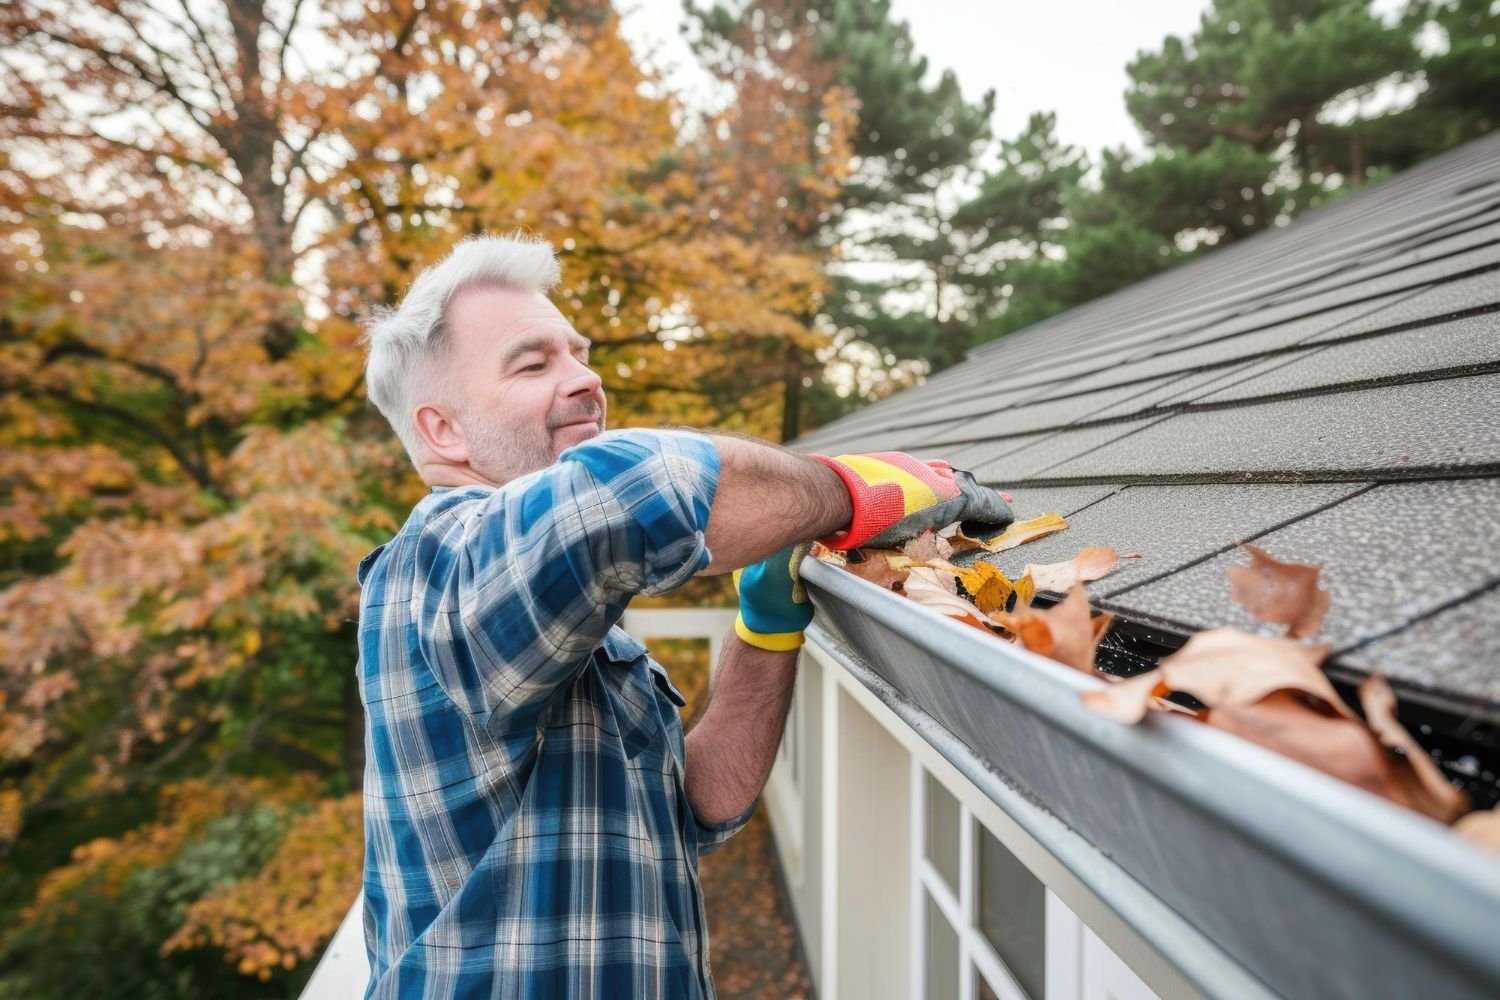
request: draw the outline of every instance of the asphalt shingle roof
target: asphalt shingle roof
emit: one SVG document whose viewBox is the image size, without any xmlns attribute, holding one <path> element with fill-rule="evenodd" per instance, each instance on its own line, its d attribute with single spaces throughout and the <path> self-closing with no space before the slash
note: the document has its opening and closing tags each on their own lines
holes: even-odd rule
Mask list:
<svg viewBox="0 0 1500 1000">
<path fill-rule="evenodd" d="M 1227 624 L 1255 627 L 1230 599 L 1224 568 L 1247 561 L 1235 543 L 1252 540 L 1278 558 L 1320 564 L 1333 602 L 1321 634 L 1336 646 L 1335 665 L 1355 673 L 1376 670 L 1447 703 L 1500 718 L 1500 135 L 1467 145 L 1343 201 L 975 350 L 963 364 L 799 440 L 799 448 L 829 453 L 900 449 L 947 460 L 1016 495 L 1019 516 L 1056 511 L 1070 518 L 1070 530 L 994 558 L 1006 571 L 1070 557 L 1087 544 L 1144 554 L 1090 588 L 1095 604 L 1140 622 L 1184 632 Z"/>
</svg>

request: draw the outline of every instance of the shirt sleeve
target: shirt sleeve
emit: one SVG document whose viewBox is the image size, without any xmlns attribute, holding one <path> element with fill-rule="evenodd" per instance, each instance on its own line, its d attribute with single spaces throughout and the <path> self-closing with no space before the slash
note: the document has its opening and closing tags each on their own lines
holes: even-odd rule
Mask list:
<svg viewBox="0 0 1500 1000">
<path fill-rule="evenodd" d="M 705 531 L 719 476 L 718 452 L 705 436 L 684 432 L 631 430 L 602 435 L 564 452 L 553 466 L 510 483 L 466 507 L 439 543 L 432 573 L 441 579 L 442 599 L 427 625 L 433 633 L 432 656 L 439 681 L 457 704 L 496 734 L 529 729 L 557 689 L 577 675 L 635 593 L 655 594 L 677 588 L 711 561 Z"/>
<path fill-rule="evenodd" d="M 694 819 L 697 830 L 697 848 L 699 856 L 709 853 L 721 846 L 748 823 L 760 802 L 758 795 L 748 808 L 738 816 L 716 824 L 708 824 Z"/>
</svg>

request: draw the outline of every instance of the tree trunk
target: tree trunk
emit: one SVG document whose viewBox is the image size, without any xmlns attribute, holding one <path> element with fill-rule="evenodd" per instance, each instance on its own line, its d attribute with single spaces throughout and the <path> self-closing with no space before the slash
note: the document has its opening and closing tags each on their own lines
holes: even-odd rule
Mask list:
<svg viewBox="0 0 1500 1000">
<path fill-rule="evenodd" d="M 800 436 L 800 420 L 802 385 L 803 374 L 800 365 L 789 369 L 784 378 L 784 398 L 781 443 L 789 442 Z"/>
</svg>

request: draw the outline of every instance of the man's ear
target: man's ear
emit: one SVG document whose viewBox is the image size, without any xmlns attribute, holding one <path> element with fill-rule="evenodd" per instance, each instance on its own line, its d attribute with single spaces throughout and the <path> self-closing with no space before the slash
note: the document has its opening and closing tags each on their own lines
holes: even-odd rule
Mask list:
<svg viewBox="0 0 1500 1000">
<path fill-rule="evenodd" d="M 435 456 L 454 464 L 467 464 L 469 457 L 466 444 L 456 423 L 446 412 L 431 403 L 424 403 L 417 407 L 413 415 L 418 434 L 428 448 Z"/>
</svg>

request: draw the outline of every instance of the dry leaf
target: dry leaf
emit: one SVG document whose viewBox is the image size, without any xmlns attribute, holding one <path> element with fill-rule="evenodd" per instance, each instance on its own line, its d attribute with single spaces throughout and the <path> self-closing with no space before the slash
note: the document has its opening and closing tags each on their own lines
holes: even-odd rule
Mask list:
<svg viewBox="0 0 1500 1000">
<path fill-rule="evenodd" d="M 847 562 L 847 553 L 842 550 L 833 550 L 817 541 L 811 543 L 810 555 L 814 558 L 843 567 Z"/>
<path fill-rule="evenodd" d="M 1257 703 L 1212 709 L 1206 716 L 1205 722 L 1412 809 L 1416 806 L 1398 777 L 1388 752 L 1360 721 L 1327 713 L 1295 691 L 1276 691 Z"/>
<path fill-rule="evenodd" d="M 1007 610 L 1012 595 L 1015 591 L 1015 584 L 1002 571 L 988 563 L 978 562 L 970 569 L 952 567 L 958 580 L 969 594 L 980 611 L 985 614 Z"/>
<path fill-rule="evenodd" d="M 920 562 L 947 561 L 953 554 L 953 548 L 947 541 L 932 530 L 928 530 L 902 545 L 902 553 L 909 558 Z"/>
<path fill-rule="evenodd" d="M 1287 625 L 1287 636 L 1296 637 L 1315 635 L 1330 604 L 1329 594 L 1317 586 L 1321 567 L 1278 561 L 1259 548 L 1248 544 L 1242 546 L 1253 558 L 1249 567 L 1232 567 L 1227 571 L 1231 584 L 1231 597 L 1248 611 L 1255 620 Z"/>
<path fill-rule="evenodd" d="M 1171 691 L 1187 692 L 1210 708 L 1253 705 L 1275 691 L 1294 690 L 1320 699 L 1333 711 L 1358 722 L 1353 712 L 1346 706 L 1319 666 L 1332 647 L 1325 645 L 1309 645 L 1283 638 L 1254 635 L 1226 627 L 1194 634 L 1180 650 L 1160 662 L 1161 679 Z"/>
<path fill-rule="evenodd" d="M 1397 699 L 1384 678 L 1376 673 L 1366 678 L 1359 686 L 1359 697 L 1369 727 L 1384 746 L 1402 751 L 1408 769 L 1405 773 L 1408 794 L 1421 811 L 1445 823 L 1451 823 L 1470 808 L 1468 795 L 1449 782 L 1424 748 L 1417 743 L 1396 717 Z M 1397 765 L 1398 776 L 1403 774 L 1402 767 Z"/>
<path fill-rule="evenodd" d="M 1066 593 L 1076 582 L 1091 582 L 1102 578 L 1115 568 L 1121 558 L 1141 558 L 1139 553 L 1121 557 L 1113 549 L 1098 547 L 1089 547 L 1082 550 L 1074 559 L 1063 562 L 1043 565 L 1027 564 L 1022 575 L 1031 577 L 1037 590 L 1059 593 Z"/>
<path fill-rule="evenodd" d="M 1023 574 L 1019 579 L 1012 581 L 1016 594 L 1016 606 L 1028 606 L 1032 604 L 1036 589 L 1033 579 L 1028 575 Z"/>
<path fill-rule="evenodd" d="M 1083 703 L 1095 712 L 1123 723 L 1134 724 L 1141 722 L 1154 700 L 1170 692 L 1162 682 L 1160 670 L 1152 670 L 1111 684 L 1102 690 L 1084 692 L 1081 696 Z"/>
<path fill-rule="evenodd" d="M 1500 812 L 1491 809 L 1469 813 L 1457 820 L 1453 825 L 1453 829 L 1461 836 L 1482 847 L 1500 853 Z"/>
<path fill-rule="evenodd" d="M 981 619 L 975 606 L 952 591 L 952 577 L 940 571 L 924 567 L 918 567 L 910 571 L 905 580 L 904 593 L 908 598 L 941 613 L 992 633 L 988 624 Z"/>
<path fill-rule="evenodd" d="M 948 540 L 956 552 L 975 549 L 984 549 L 991 552 L 1002 552 L 1024 543 L 1049 535 L 1066 528 L 1069 523 L 1057 513 L 1050 513 L 1025 521 L 1014 522 L 1001 534 L 987 541 L 970 538 L 961 531 L 955 531 Z"/>
<path fill-rule="evenodd" d="M 908 567 L 898 569 L 892 566 L 891 560 L 903 558 L 894 553 L 883 550 L 870 550 L 862 553 L 865 557 L 862 562 L 847 560 L 843 567 L 850 573 L 888 590 L 900 590 L 899 586 L 906 579 Z"/>
<path fill-rule="evenodd" d="M 1244 706 L 1256 703 L 1277 690 L 1297 690 L 1326 702 L 1331 710 L 1351 719 L 1356 719 L 1318 666 L 1330 647 L 1308 645 L 1287 639 L 1252 635 L 1233 628 L 1222 628 L 1194 634 L 1181 650 L 1163 659 L 1157 669 L 1130 679 L 1101 692 L 1084 693 L 1083 700 L 1090 707 L 1113 718 L 1134 723 L 1142 719 L 1153 698 L 1171 690 L 1189 693 L 1210 708 Z"/>
<path fill-rule="evenodd" d="M 1107 614 L 1092 618 L 1086 592 L 1081 585 L 1076 585 L 1062 602 L 1046 610 L 1019 605 L 1014 613 L 996 612 L 990 615 L 991 619 L 1011 631 L 1025 648 L 1086 673 L 1094 673 L 1094 656 L 1098 644 L 1113 617 Z"/>
</svg>

